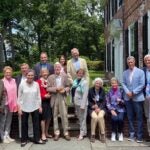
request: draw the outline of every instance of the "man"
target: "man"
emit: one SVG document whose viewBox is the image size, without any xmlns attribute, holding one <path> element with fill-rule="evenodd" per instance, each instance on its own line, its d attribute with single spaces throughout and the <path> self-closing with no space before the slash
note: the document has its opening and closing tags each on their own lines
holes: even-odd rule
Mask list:
<svg viewBox="0 0 150 150">
<path fill-rule="evenodd" d="M 33 69 L 34 69 L 35 73 L 35 80 L 39 79 L 40 77 L 40 71 L 42 68 L 46 68 L 49 72 L 51 74 L 55 73 L 54 72 L 54 68 L 52 64 L 48 63 L 48 57 L 46 52 L 42 52 L 40 55 L 40 62 L 35 65 Z"/>
<path fill-rule="evenodd" d="M 61 73 L 61 64 L 57 62 L 54 66 L 54 74 L 49 76 L 48 78 L 48 82 L 47 91 L 51 93 L 51 106 L 53 110 L 53 116 L 54 122 L 53 120 L 54 126 L 54 140 L 57 141 L 59 140 L 60 132 L 58 122 L 58 115 L 60 114 L 64 134 L 64 138 L 69 141 L 70 139 L 70 137 L 68 131 L 68 119 L 67 115 L 66 98 L 66 94 L 69 90 L 69 83 L 68 78 L 66 74 Z"/>
<path fill-rule="evenodd" d="M 20 83 L 26 80 L 26 74 L 27 74 L 29 69 L 29 65 L 25 63 L 23 63 L 20 65 L 21 75 L 20 73 L 17 77 L 16 75 L 15 81 L 16 79 L 17 89 L 18 89 L 20 84 L 22 84 Z M 33 129 L 31 116 L 29 116 L 29 127 L 28 134 L 29 138 L 32 138 L 33 136 Z M 21 139 L 21 120 L 20 115 L 18 119 L 19 119 L 19 136 Z"/>
<path fill-rule="evenodd" d="M 89 82 L 89 76 L 86 60 L 84 59 L 79 57 L 79 50 L 77 48 L 73 48 L 71 51 L 72 56 L 72 60 L 71 58 L 67 63 L 67 73 L 69 77 L 71 83 L 73 83 L 73 80 L 77 78 L 77 73 L 76 75 L 77 70 L 81 69 L 80 68 L 84 70 L 85 70 L 85 77 L 88 82 Z"/>
<path fill-rule="evenodd" d="M 146 67 L 143 68 L 143 70 L 145 74 L 145 86 L 144 90 L 145 98 L 144 106 L 145 116 L 147 119 L 147 126 L 149 138 L 148 137 L 147 141 L 150 141 L 150 54 L 146 55 L 144 58 L 144 62 L 146 66 Z"/>
<path fill-rule="evenodd" d="M 123 80 L 122 85 L 125 93 L 124 96 L 125 103 L 127 110 L 127 115 L 129 122 L 129 129 L 130 135 L 128 139 L 130 141 L 134 141 L 135 139 L 134 119 L 134 114 L 136 114 L 137 122 L 137 142 L 140 143 L 142 142 L 143 136 L 143 107 L 144 97 L 143 90 L 145 83 L 145 78 L 143 70 L 140 69 L 135 66 L 135 59 L 133 56 L 129 56 L 127 59 L 127 61 L 128 69 L 123 72 Z"/>
</svg>

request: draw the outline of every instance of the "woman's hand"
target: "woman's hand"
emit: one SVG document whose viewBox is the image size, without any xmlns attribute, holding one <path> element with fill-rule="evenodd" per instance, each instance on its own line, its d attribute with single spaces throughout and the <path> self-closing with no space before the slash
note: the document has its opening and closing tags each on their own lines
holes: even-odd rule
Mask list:
<svg viewBox="0 0 150 150">
<path fill-rule="evenodd" d="M 117 113 L 113 110 L 111 110 L 111 114 L 114 116 L 117 116 Z"/>
<path fill-rule="evenodd" d="M 18 114 L 20 117 L 23 113 L 22 112 L 22 110 L 18 110 Z"/>
<path fill-rule="evenodd" d="M 39 113 L 42 113 L 42 107 L 39 108 Z"/>
</svg>

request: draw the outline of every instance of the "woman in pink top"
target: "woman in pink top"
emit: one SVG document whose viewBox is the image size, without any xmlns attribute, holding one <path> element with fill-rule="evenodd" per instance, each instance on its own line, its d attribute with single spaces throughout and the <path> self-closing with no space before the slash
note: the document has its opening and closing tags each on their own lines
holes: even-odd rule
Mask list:
<svg viewBox="0 0 150 150">
<path fill-rule="evenodd" d="M 2 139 L 3 143 L 9 143 L 15 140 L 11 138 L 10 138 L 9 134 L 10 134 L 12 118 L 13 112 L 17 112 L 17 88 L 16 84 L 15 79 L 12 78 L 12 73 L 13 71 L 11 67 L 10 66 L 6 66 L 6 68 L 5 66 L 3 70 L 4 76 L 5 77 L 1 80 L 3 81 L 6 93 L 6 98 L 4 110 L 4 118 L 3 116 L 2 121 L 1 123 L 3 128 L 3 132 L 2 135 L 3 133 Z"/>
</svg>

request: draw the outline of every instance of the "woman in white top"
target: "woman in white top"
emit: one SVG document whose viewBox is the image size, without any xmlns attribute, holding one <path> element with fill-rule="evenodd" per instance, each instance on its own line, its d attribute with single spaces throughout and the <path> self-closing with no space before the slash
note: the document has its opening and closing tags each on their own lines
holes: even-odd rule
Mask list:
<svg viewBox="0 0 150 150">
<path fill-rule="evenodd" d="M 41 100 L 40 91 L 38 83 L 34 81 L 34 72 L 33 70 L 29 70 L 27 74 L 27 80 L 23 81 L 19 86 L 18 95 L 18 112 L 20 116 L 21 114 L 21 121 L 22 119 L 21 128 L 21 136 L 22 134 L 21 141 L 21 147 L 25 146 L 27 144 L 28 136 L 28 118 L 30 113 L 31 113 L 33 124 L 34 142 L 37 144 L 42 144 L 46 143 L 44 142 L 40 139 L 40 134 L 39 117 L 39 111 L 41 114 L 42 110 L 41 105 Z"/>
</svg>

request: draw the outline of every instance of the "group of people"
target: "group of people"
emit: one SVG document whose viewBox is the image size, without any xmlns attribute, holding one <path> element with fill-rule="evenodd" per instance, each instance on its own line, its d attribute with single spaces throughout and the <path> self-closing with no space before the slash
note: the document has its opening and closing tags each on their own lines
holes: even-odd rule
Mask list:
<svg viewBox="0 0 150 150">
<path fill-rule="evenodd" d="M 27 144 L 29 137 L 29 129 L 33 137 L 34 144 L 44 144 L 48 141 L 47 138 L 52 138 L 56 141 L 58 141 L 60 137 L 60 131 L 58 121 L 58 117 L 60 116 L 62 124 L 64 138 L 68 141 L 71 140 L 68 130 L 67 101 L 67 96 L 71 98 L 71 102 L 75 105 L 75 113 L 79 120 L 80 129 L 79 133 L 78 140 L 83 140 L 86 135 L 87 137 L 87 127 L 86 123 L 87 115 L 91 117 L 91 142 L 95 142 L 96 130 L 97 124 L 99 128 L 99 138 L 101 142 L 105 143 L 105 121 L 104 117 L 106 113 L 111 113 L 111 121 L 112 129 L 111 140 L 114 141 L 118 140 L 123 142 L 123 128 L 125 111 L 127 115 L 129 123 L 129 140 L 134 141 L 136 136 L 137 142 L 142 142 L 143 138 L 143 103 L 147 120 L 147 124 L 149 135 L 150 137 L 150 109 L 149 111 L 150 103 L 150 55 L 145 55 L 144 60 L 146 67 L 142 70 L 135 66 L 135 59 L 132 55 L 127 58 L 128 69 L 123 72 L 123 78 L 121 85 L 114 76 L 111 80 L 111 86 L 108 92 L 106 94 L 103 85 L 103 80 L 98 77 L 94 79 L 93 86 L 89 88 L 89 75 L 86 60 L 79 57 L 79 52 L 77 48 L 73 48 L 71 51 L 72 58 L 67 61 L 64 55 L 60 56 L 59 61 L 54 64 L 54 66 L 48 62 L 48 55 L 43 51 L 40 56 L 40 62 L 35 65 L 33 69 L 29 69 L 29 65 L 25 63 L 21 64 L 21 74 L 14 78 L 12 76 L 13 71 L 11 67 L 7 66 L 3 68 L 4 78 L 0 82 L 0 130 L 1 140 L 5 143 L 9 143 L 15 140 L 10 137 L 11 124 L 13 112 L 18 112 L 19 126 L 19 135 L 21 139 L 21 146 L 23 147 Z M 54 137 L 49 133 L 49 127 L 52 117 L 53 121 Z M 134 114 L 136 114 L 137 124 L 137 132 L 135 132 L 134 123 Z M 32 116 L 32 126 L 29 121 Z"/>
</svg>

